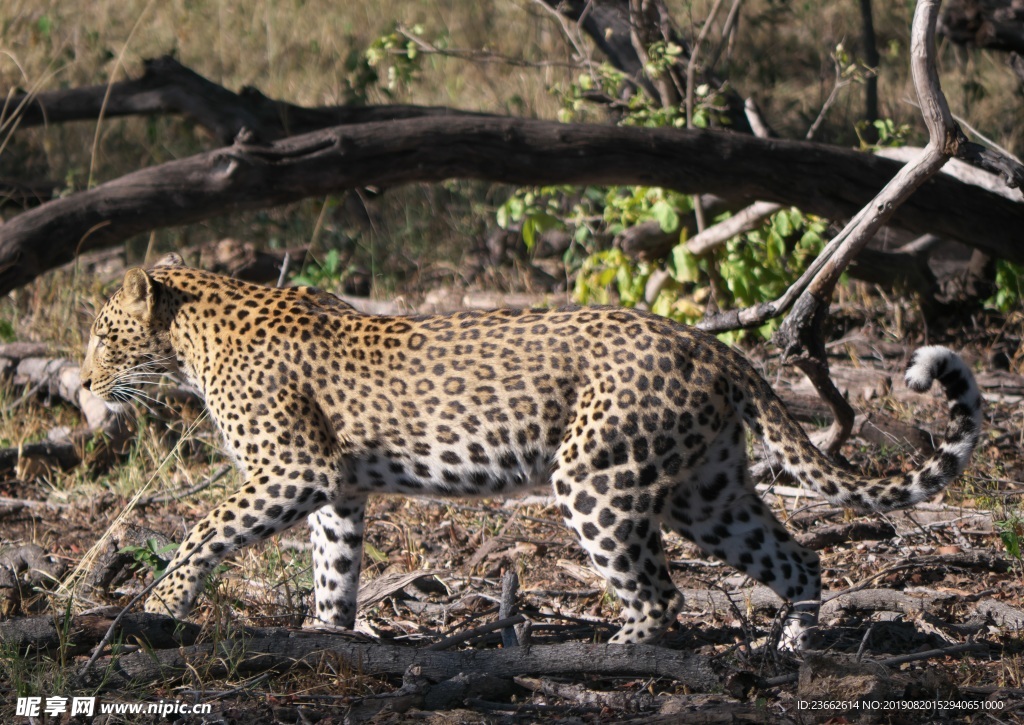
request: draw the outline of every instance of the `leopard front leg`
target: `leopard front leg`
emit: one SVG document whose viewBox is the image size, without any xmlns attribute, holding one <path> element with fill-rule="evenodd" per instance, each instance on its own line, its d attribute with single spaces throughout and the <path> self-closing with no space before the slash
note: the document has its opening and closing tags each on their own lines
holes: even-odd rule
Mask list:
<svg viewBox="0 0 1024 725">
<path fill-rule="evenodd" d="M 325 506 L 309 517 L 313 555 L 315 598 L 315 614 L 306 619 L 305 626 L 327 625 L 352 630 L 355 621 L 363 545 L 365 497 L 353 497 Z"/>
<path fill-rule="evenodd" d="M 290 527 L 323 505 L 328 499 L 327 486 L 316 482 L 327 478 L 310 475 L 291 478 L 286 474 L 272 477 L 257 468 L 248 473 L 249 483 L 212 511 L 191 530 L 171 561 L 166 575 L 156 586 L 145 604 L 145 611 L 170 615 L 182 620 L 188 615 L 210 572 L 226 557 L 238 550 Z"/>
</svg>

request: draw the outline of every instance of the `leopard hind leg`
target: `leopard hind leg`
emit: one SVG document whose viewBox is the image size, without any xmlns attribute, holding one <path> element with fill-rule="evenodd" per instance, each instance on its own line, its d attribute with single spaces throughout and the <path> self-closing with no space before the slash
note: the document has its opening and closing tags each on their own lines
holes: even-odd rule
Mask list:
<svg viewBox="0 0 1024 725">
<path fill-rule="evenodd" d="M 760 498 L 750 478 L 745 449 L 744 429 L 738 419 L 729 420 L 709 447 L 705 459 L 697 468 L 689 484 L 675 488 L 666 511 L 664 525 L 692 541 L 709 554 L 725 562 L 770 588 L 791 605 L 783 630 L 780 646 L 785 649 L 806 649 L 812 646 L 820 602 L 820 565 L 817 553 L 799 545 Z"/>
</svg>

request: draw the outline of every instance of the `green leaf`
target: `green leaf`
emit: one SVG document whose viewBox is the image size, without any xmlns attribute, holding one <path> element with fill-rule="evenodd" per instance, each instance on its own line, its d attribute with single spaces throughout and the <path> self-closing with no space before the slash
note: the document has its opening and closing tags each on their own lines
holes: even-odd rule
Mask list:
<svg viewBox="0 0 1024 725">
<path fill-rule="evenodd" d="M 651 208 L 651 215 L 658 221 L 662 231 L 668 233 L 678 229 L 679 223 L 679 217 L 673 206 L 664 200 L 658 200 Z"/>
<path fill-rule="evenodd" d="M 772 228 L 777 234 L 784 238 L 790 236 L 793 232 L 793 226 L 789 214 L 785 211 L 779 211 L 773 216 Z"/>
<path fill-rule="evenodd" d="M 672 249 L 673 275 L 677 281 L 685 283 L 691 283 L 699 281 L 700 277 L 700 270 L 697 258 L 688 252 L 685 244 L 680 244 Z"/>
<path fill-rule="evenodd" d="M 517 196 L 513 196 L 506 201 L 498 210 L 498 222 L 503 228 L 508 229 L 511 224 L 522 219 L 525 212 L 525 204 L 522 198 Z"/>
<path fill-rule="evenodd" d="M 367 556 L 375 563 L 384 563 L 388 562 L 389 558 L 384 552 L 374 546 L 368 541 L 364 541 L 363 544 L 364 550 Z"/>
<path fill-rule="evenodd" d="M 666 317 L 670 316 L 672 311 L 673 303 L 672 295 L 660 292 L 651 307 L 651 310 L 654 314 Z"/>
<path fill-rule="evenodd" d="M 331 249 L 326 253 L 322 267 L 324 275 L 329 277 L 333 277 L 337 275 L 340 264 L 340 255 L 337 249 Z"/>
<path fill-rule="evenodd" d="M 766 246 L 767 259 L 769 263 L 776 263 L 784 258 L 786 254 L 786 248 L 784 236 L 780 234 L 777 230 L 773 228 L 768 235 Z"/>
<path fill-rule="evenodd" d="M 533 215 L 523 220 L 522 229 L 522 235 L 525 243 L 528 250 L 532 250 L 534 247 L 536 239 L 536 226 Z"/>
<path fill-rule="evenodd" d="M 750 292 L 747 282 L 746 276 L 736 275 L 731 277 L 727 278 L 727 284 L 735 299 L 745 305 L 749 304 Z"/>
<path fill-rule="evenodd" d="M 823 246 L 823 241 L 820 234 L 813 230 L 807 230 L 802 236 L 799 242 L 799 247 L 809 251 L 815 251 L 819 249 Z"/>
<path fill-rule="evenodd" d="M 605 287 L 615 280 L 617 275 L 618 269 L 617 267 L 612 267 L 604 270 L 598 275 L 597 280 L 599 287 Z"/>
<path fill-rule="evenodd" d="M 562 227 L 563 223 L 560 219 L 552 214 L 545 212 L 539 212 L 531 215 L 531 219 L 539 232 L 543 232 L 553 229 Z"/>
</svg>

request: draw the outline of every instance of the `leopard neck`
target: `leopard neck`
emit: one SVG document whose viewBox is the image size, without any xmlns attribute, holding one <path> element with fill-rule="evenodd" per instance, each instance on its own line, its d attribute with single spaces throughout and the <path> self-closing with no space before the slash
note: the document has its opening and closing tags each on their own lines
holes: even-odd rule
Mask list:
<svg viewBox="0 0 1024 725">
<path fill-rule="evenodd" d="M 150 275 L 157 284 L 157 302 L 155 310 L 155 326 L 169 336 L 170 344 L 175 353 L 177 366 L 187 379 L 205 395 L 209 391 L 217 361 L 223 359 L 229 347 L 242 341 L 245 335 L 237 318 L 240 301 L 251 294 L 250 287 L 262 292 L 267 288 L 195 269 L 180 267 L 166 268 L 155 268 Z"/>
</svg>

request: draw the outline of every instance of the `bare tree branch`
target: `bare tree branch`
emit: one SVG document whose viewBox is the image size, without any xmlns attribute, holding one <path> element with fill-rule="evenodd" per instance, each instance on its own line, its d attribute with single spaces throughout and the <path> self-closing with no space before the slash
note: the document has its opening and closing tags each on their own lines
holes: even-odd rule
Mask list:
<svg viewBox="0 0 1024 725">
<path fill-rule="evenodd" d="M 724 244 L 730 239 L 740 234 L 758 227 L 764 219 L 782 208 L 781 204 L 770 202 L 755 202 L 727 219 L 704 230 L 693 237 L 686 242 L 687 251 L 694 255 L 702 255 Z"/>
<path fill-rule="evenodd" d="M 189 117 L 215 135 L 221 143 L 229 144 L 244 127 L 261 140 L 270 141 L 332 126 L 426 116 L 478 115 L 449 108 L 400 105 L 374 106 L 338 106 L 307 108 L 268 98 L 255 88 L 247 87 L 235 93 L 201 76 L 169 56 L 144 61 L 144 74 L 137 79 L 87 87 L 13 96 L 7 106 L 20 109 L 19 126 L 25 127 L 98 118 L 102 107 L 104 118 L 150 114 L 179 114 Z"/>
<path fill-rule="evenodd" d="M 915 14 L 911 65 L 926 124 L 929 128 L 930 142 L 917 159 L 903 167 L 870 204 L 866 205 L 831 242 L 800 278 L 779 299 L 742 310 L 729 310 L 702 322 L 700 326 L 711 331 L 718 331 L 757 326 L 787 311 L 803 292 L 805 304 L 809 302 L 808 294 L 827 302 L 835 283 L 851 261 L 883 224 L 887 223 L 901 204 L 914 204 L 911 194 L 925 183 L 932 184 L 940 180 L 931 178 L 951 156 L 955 156 L 970 163 L 973 159 L 974 152 L 953 119 L 940 87 L 933 60 L 934 34 L 934 13 L 938 13 L 936 0 L 921 0 Z M 1003 158 L 1000 162 L 1011 179 L 1017 179 L 1024 169 L 1012 159 Z M 919 26 L 926 20 L 921 14 L 930 11 L 931 26 L 925 30 Z M 790 315 L 798 320 L 809 314 L 812 306 L 808 304 L 803 315 Z"/>
<path fill-rule="evenodd" d="M 628 0 L 629 9 L 630 35 L 634 50 L 646 74 L 655 87 L 658 101 L 663 108 L 678 107 L 680 98 L 681 84 L 671 68 L 667 68 L 656 74 L 651 71 L 648 50 L 657 40 L 668 41 L 667 33 L 661 32 L 662 25 L 661 8 L 657 3 L 640 0 Z"/>
<path fill-rule="evenodd" d="M 934 56 L 935 27 L 939 5 L 938 0 L 919 0 L 912 25 L 911 50 L 911 70 L 926 126 L 929 132 L 929 142 L 920 156 L 904 168 L 839 236 L 843 240 L 797 301 L 792 314 L 788 316 L 774 337 L 786 356 L 792 356 L 836 414 L 824 449 L 834 455 L 852 431 L 854 411 L 832 382 L 828 374 L 828 364 L 823 337 L 823 328 L 832 294 L 840 275 L 900 205 L 904 202 L 952 156 L 965 157 L 963 146 L 966 140 L 953 118 L 940 86 Z"/>
<path fill-rule="evenodd" d="M 355 642 L 346 636 L 327 633 L 265 630 L 214 645 L 200 644 L 179 648 L 139 652 L 115 658 L 105 658 L 100 668 L 82 678 L 81 683 L 117 687 L 143 682 L 168 682 L 186 674 L 198 658 L 205 664 L 207 675 L 215 677 L 226 674 L 255 673 L 299 667 L 316 667 L 323 657 L 331 657 L 356 671 L 369 675 L 399 675 L 413 665 L 421 666 L 423 675 L 435 680 L 445 679 L 463 672 L 484 672 L 501 677 L 528 674 L 573 674 L 588 673 L 618 676 L 631 674 L 656 677 L 669 677 L 685 682 L 696 691 L 722 688 L 722 679 L 708 657 L 646 645 L 570 644 L 447 652 L 377 643 Z"/>
<path fill-rule="evenodd" d="M 720 8 L 722 0 L 715 0 L 693 46 L 687 65 L 686 71 L 685 104 L 687 128 L 693 128 L 694 90 L 699 54 L 707 34 Z"/>
<path fill-rule="evenodd" d="M 930 139 L 923 153 L 904 168 L 839 236 L 843 240 L 797 301 L 792 312 L 775 335 L 775 341 L 808 377 L 821 397 L 833 411 L 834 419 L 822 447 L 830 455 L 835 456 L 852 431 L 855 413 L 851 405 L 840 393 L 830 378 L 824 340 L 824 323 L 828 315 L 829 302 L 840 275 L 900 205 L 929 178 L 934 175 L 955 151 L 950 141 L 959 134 L 940 88 L 934 61 L 934 30 L 938 1 L 919 0 L 912 27 L 911 68 Z"/>
<path fill-rule="evenodd" d="M 0 294 L 4 294 L 54 267 L 71 261 L 78 253 L 118 243 L 138 233 L 167 226 L 190 223 L 240 209 L 262 208 L 355 187 L 466 178 L 517 184 L 635 184 L 665 186 L 686 193 L 709 193 L 742 201 L 763 200 L 798 206 L 807 212 L 831 218 L 846 218 L 863 205 L 898 167 L 895 163 L 844 148 L 710 131 L 578 125 L 499 117 L 427 117 L 332 128 L 265 144 L 243 143 L 141 170 L 25 212 L 0 225 Z M 938 178 L 894 215 L 893 221 L 917 233 L 932 232 L 980 248 L 995 257 L 1024 263 L 1024 248 L 1019 243 L 1024 205 L 946 178 Z M 978 234 L 977 219 L 987 219 L 985 234 Z"/>
</svg>

